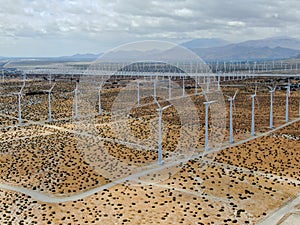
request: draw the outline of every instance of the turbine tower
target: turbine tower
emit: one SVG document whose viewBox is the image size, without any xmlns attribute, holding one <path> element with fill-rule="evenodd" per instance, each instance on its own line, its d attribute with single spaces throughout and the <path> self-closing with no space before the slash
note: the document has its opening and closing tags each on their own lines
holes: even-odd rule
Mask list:
<svg viewBox="0 0 300 225">
<path fill-rule="evenodd" d="M 286 95 L 286 122 L 290 121 L 289 120 L 289 104 L 290 90 L 290 81 L 288 81 L 288 85 L 286 86 L 287 90 Z"/>
<path fill-rule="evenodd" d="M 48 76 L 48 77 L 50 85 L 52 84 L 52 74 L 50 70 Z"/>
<path fill-rule="evenodd" d="M 185 95 L 185 78 L 186 77 L 182 76 L 182 97 L 186 96 Z"/>
<path fill-rule="evenodd" d="M 230 136 L 229 141 L 230 143 L 234 143 L 233 132 L 233 114 L 232 110 L 233 112 L 232 108 L 236 97 L 238 91 L 236 91 L 233 97 L 226 96 L 228 97 L 228 101 L 230 102 Z"/>
<path fill-rule="evenodd" d="M 257 94 L 257 85 L 255 88 L 255 92 L 252 96 L 251 94 L 252 104 L 252 114 L 251 129 L 251 135 L 254 136 L 255 136 L 255 98 Z"/>
<path fill-rule="evenodd" d="M 25 72 L 23 71 L 22 70 L 23 81 L 25 82 L 27 78 L 27 76 Z"/>
<path fill-rule="evenodd" d="M 154 91 L 154 95 L 153 95 L 155 102 L 156 100 L 156 95 L 157 87 L 156 89 L 157 83 L 157 76 L 154 80 L 154 85 L 153 89 L 154 87 L 153 93 Z"/>
<path fill-rule="evenodd" d="M 195 81 L 195 94 L 197 97 L 198 93 L 198 74 L 196 74 Z"/>
<path fill-rule="evenodd" d="M 274 95 L 276 88 L 276 86 L 273 88 L 269 86 L 270 92 L 269 90 L 270 94 L 270 127 L 271 129 L 274 128 L 273 121 L 273 101 Z"/>
<path fill-rule="evenodd" d="M 22 118 L 21 103 L 21 99 L 23 95 L 22 92 L 25 86 L 25 81 L 24 79 L 23 84 L 19 92 L 17 93 L 13 93 L 16 94 L 18 97 L 18 122 L 19 126 L 22 126 Z"/>
<path fill-rule="evenodd" d="M 208 75 L 206 81 L 206 92 L 209 92 L 210 86 L 210 75 Z"/>
<path fill-rule="evenodd" d="M 172 89 L 171 76 L 168 76 L 168 80 L 169 82 L 168 87 L 168 91 L 169 93 L 168 92 L 169 98 L 170 100 L 172 97 Z"/>
<path fill-rule="evenodd" d="M 221 90 L 220 83 L 220 74 L 218 74 L 218 78 L 217 82 L 219 83 L 217 83 L 218 89 L 219 92 Z"/>
<path fill-rule="evenodd" d="M 164 163 L 162 153 L 163 152 L 162 147 L 162 115 L 163 111 L 167 109 L 173 105 L 168 105 L 164 107 L 161 107 L 161 106 L 155 97 L 154 100 L 158 107 L 157 111 L 159 114 L 159 119 L 158 123 L 159 127 L 158 134 L 158 164 L 161 165 Z"/>
<path fill-rule="evenodd" d="M 74 99 L 75 109 L 75 113 L 74 118 L 77 119 L 78 119 L 78 81 L 76 81 L 76 86 L 74 92 Z"/>
<path fill-rule="evenodd" d="M 98 91 L 98 115 L 102 115 L 103 114 L 101 102 L 101 92 L 102 86 L 104 82 L 105 81 L 101 81 L 98 88 L 97 87 Z"/>
<path fill-rule="evenodd" d="M 207 101 L 209 102 L 204 102 L 205 106 L 205 149 L 206 151 L 210 149 L 209 146 L 209 131 L 208 127 L 209 128 L 208 124 L 209 110 L 209 105 L 216 102 L 217 101 Z"/>
<path fill-rule="evenodd" d="M 55 82 L 54 84 L 49 90 L 45 90 L 46 93 L 48 93 L 48 121 L 50 122 L 54 121 L 52 119 L 52 114 L 51 99 L 51 93 L 55 85 Z"/>
<path fill-rule="evenodd" d="M 140 82 L 141 81 L 137 80 L 137 98 L 138 102 L 137 100 L 137 106 L 140 107 Z"/>
</svg>

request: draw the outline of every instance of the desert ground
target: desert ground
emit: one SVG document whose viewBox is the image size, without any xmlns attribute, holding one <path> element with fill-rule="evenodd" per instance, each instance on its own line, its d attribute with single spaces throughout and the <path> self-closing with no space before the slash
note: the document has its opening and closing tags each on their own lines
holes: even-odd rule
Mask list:
<svg viewBox="0 0 300 225">
<path fill-rule="evenodd" d="M 157 134 L 158 124 L 157 105 L 151 96 L 139 99 L 141 106 L 137 108 L 135 85 L 125 90 L 135 106 L 127 112 L 114 115 L 112 111 L 119 95 L 128 82 L 128 78 L 113 77 L 102 87 L 101 98 L 102 115 L 97 115 L 98 103 L 94 102 L 94 112 L 96 116 L 74 119 L 74 90 L 76 86 L 76 80 L 57 80 L 51 96 L 53 122 L 48 121 L 47 94 L 42 90 L 49 90 L 52 85 L 46 80 L 28 79 L 23 91 L 22 104 L 22 126 L 18 126 L 18 105 L 16 93 L 20 90 L 23 81 L 12 79 L 1 84 L 0 95 L 0 174 L 0 224 L 152 224 L 259 224 L 275 211 L 300 195 L 300 149 L 299 88 L 292 89 L 289 98 L 289 123 L 285 122 L 286 78 L 272 79 L 266 78 L 226 81 L 221 81 L 221 85 L 225 108 L 218 109 L 216 119 L 211 111 L 208 118 L 216 124 L 209 126 L 211 150 L 205 152 L 205 94 L 195 94 L 195 83 L 191 78 L 185 81 L 185 96 L 176 96 L 175 93 L 181 93 L 181 89 L 173 90 L 173 101 L 156 96 L 162 107 L 175 103 L 163 112 L 163 132 L 162 145 L 165 164 L 157 166 L 158 154 Z M 229 103 L 226 97 L 233 95 L 238 90 L 233 110 L 234 143 L 229 144 Z M 291 224 L 299 218 L 299 206 L 279 218 L 278 224 Z M 278 86 L 274 95 L 273 107 L 274 129 L 269 129 L 270 95 L 268 86 Z M 251 136 L 251 96 L 257 87 L 257 95 L 255 102 L 255 137 Z M 181 112 L 176 108 L 176 104 L 187 103 L 189 98 L 195 107 Z M 152 82 L 148 87 L 143 79 L 145 89 L 152 91 Z M 174 78 L 173 82 L 182 85 L 180 79 Z M 197 123 L 193 124 L 195 111 L 197 115 Z M 299 80 L 291 80 L 291 84 L 299 84 Z M 177 164 L 167 165 L 177 160 Z M 129 79 L 136 80 L 137 76 Z"/>
</svg>

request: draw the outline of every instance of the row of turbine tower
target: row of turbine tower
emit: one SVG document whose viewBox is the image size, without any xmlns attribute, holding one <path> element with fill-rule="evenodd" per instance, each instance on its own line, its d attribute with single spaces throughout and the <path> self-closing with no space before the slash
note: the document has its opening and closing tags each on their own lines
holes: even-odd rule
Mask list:
<svg viewBox="0 0 300 225">
<path fill-rule="evenodd" d="M 230 135 L 229 142 L 232 143 L 234 142 L 233 133 L 233 107 L 235 99 L 239 91 L 236 91 L 232 97 L 228 96 L 228 100 L 230 104 L 229 109 L 229 125 Z M 12 94 L 17 95 L 18 103 L 18 124 L 21 126 L 23 123 L 22 118 L 21 99 L 24 94 L 23 93 L 26 83 L 24 79 L 21 87 L 19 92 L 14 93 Z M 251 95 L 252 102 L 251 129 L 251 133 L 253 137 L 255 134 L 255 99 L 257 95 L 257 88 L 256 86 L 254 94 Z M 276 90 L 276 86 L 272 87 L 268 86 L 270 94 L 270 123 L 269 127 L 274 129 L 273 118 L 273 98 Z M 56 83 L 53 83 L 50 89 L 42 91 L 48 94 L 48 121 L 51 122 L 53 121 L 52 114 L 52 110 L 51 95 Z M 286 94 L 285 119 L 287 123 L 289 120 L 289 107 L 290 87 L 290 83 L 289 81 L 286 87 Z M 79 94 L 78 85 L 77 81 L 74 91 L 74 118 L 78 120 L 78 92 Z M 98 87 L 98 116 L 103 114 L 101 103 L 101 92 L 104 82 L 101 82 Z M 137 82 L 137 106 L 140 107 L 140 79 Z M 153 79 L 153 95 L 155 102 L 156 100 L 157 93 L 156 92 L 156 88 L 157 79 Z M 169 76 L 169 99 L 173 98 L 172 97 L 172 90 L 171 79 Z M 182 82 L 182 97 L 185 97 L 185 80 L 183 77 Z M 217 84 L 218 90 L 219 92 L 221 87 L 220 80 L 218 77 Z M 195 90 L 195 95 L 199 95 L 198 88 L 196 81 Z M 208 110 L 209 104 L 214 102 L 206 102 L 206 114 L 208 114 Z M 209 92 L 209 83 L 207 83 L 205 92 Z M 208 115 L 205 123 L 208 124 Z M 300 107 L 299 112 L 300 114 Z"/>
<path fill-rule="evenodd" d="M 185 63 L 174 62 L 174 65 L 183 65 L 183 68 L 187 68 L 190 74 L 211 73 L 217 74 L 218 73 L 231 73 L 236 75 L 242 73 L 250 75 L 251 74 L 259 74 L 271 72 L 286 73 L 296 73 L 300 68 L 300 63 L 296 62 L 278 61 L 216 61 L 201 65 L 191 65 L 187 62 Z M 156 63 L 143 62 L 139 63 L 134 63 L 129 65 L 123 64 L 121 65 L 121 69 L 116 72 L 121 75 L 126 75 L 127 73 L 132 74 L 145 72 L 146 73 L 160 73 L 160 75 L 167 74 L 179 75 L 184 72 L 169 64 L 162 65 L 162 63 Z M 71 65 L 67 66 L 61 65 L 56 65 L 52 68 L 36 69 L 28 70 L 26 72 L 18 70 L 12 73 L 22 73 L 26 80 L 26 73 L 31 74 L 47 74 L 51 77 L 52 74 L 60 74 L 71 75 L 76 74 L 81 75 L 86 74 L 90 66 L 82 64 L 83 65 Z M 109 74 L 116 71 L 116 65 L 112 63 L 101 63 L 101 69 L 104 73 Z M 5 74 L 9 74 L 13 72 L 8 69 L 2 67 L 2 83 L 5 79 Z"/>
<path fill-rule="evenodd" d="M 214 73 L 222 72 L 223 73 L 242 72 L 246 72 L 250 74 L 260 73 L 273 72 L 297 72 L 300 68 L 300 64 L 296 62 L 294 63 L 290 62 L 276 61 L 259 61 L 261 62 L 254 61 L 250 62 L 248 61 L 244 62 L 240 61 L 222 62 L 221 62 L 215 61 L 217 62 L 213 62 L 209 63 L 210 67 Z"/>
<path fill-rule="evenodd" d="M 157 85 L 158 77 L 153 77 L 153 93 L 154 103 L 158 106 L 157 110 L 159 118 L 158 143 L 158 163 L 163 165 L 163 161 L 162 136 L 162 117 L 163 111 L 170 107 L 171 105 L 161 107 L 159 102 L 157 99 Z M 236 97 L 239 93 L 236 90 L 233 96 L 227 96 L 230 104 L 229 115 L 230 120 L 229 123 L 229 142 L 234 144 L 234 137 L 233 133 L 234 129 L 233 124 L 233 108 Z M 217 101 L 208 101 L 204 102 L 205 106 L 205 150 L 210 150 L 209 139 L 209 105 L 214 103 Z M 17 95 L 18 99 L 18 121 L 19 127 L 23 125 L 22 117 L 22 113 L 21 100 L 24 94 L 23 92 L 26 85 L 26 75 L 23 75 L 23 82 L 19 92 L 14 93 L 12 94 Z M 250 96 L 252 104 L 251 117 L 251 135 L 254 136 L 256 135 L 255 130 L 255 100 L 257 96 L 257 87 L 256 85 L 254 93 Z M 52 108 L 51 95 L 56 84 L 50 80 L 51 88 L 43 91 L 43 92 L 48 94 L 48 121 L 51 122 L 53 121 L 52 114 Z M 270 98 L 270 128 L 273 129 L 274 128 L 273 121 L 273 98 L 276 90 L 276 86 L 274 87 L 269 86 Z M 79 90 L 78 86 L 79 80 L 75 84 L 75 89 L 71 92 L 74 92 L 74 118 L 77 119 L 79 118 L 78 111 L 78 98 Z M 289 81 L 286 86 L 286 106 L 285 119 L 287 123 L 289 120 L 289 101 L 291 86 Z M 105 81 L 101 81 L 97 87 L 98 91 L 98 114 L 102 116 L 103 112 L 101 105 L 101 91 Z M 207 88 L 201 92 L 203 93 L 198 93 L 198 82 L 196 82 L 194 95 L 209 93 L 211 81 L 208 77 L 205 84 Z M 137 104 L 139 108 L 141 106 L 140 101 L 140 86 L 141 80 L 137 80 Z M 172 88 L 171 77 L 168 77 L 169 85 L 169 99 L 172 99 Z M 185 80 L 182 76 L 182 97 L 186 97 L 185 86 Z M 217 83 L 217 90 L 220 91 L 221 90 L 220 77 L 219 75 L 218 79 L 211 79 Z M 300 114 L 300 104 L 299 106 L 299 116 Z"/>
<path fill-rule="evenodd" d="M 236 91 L 232 97 L 230 96 L 224 95 L 229 98 L 228 99 L 229 103 L 229 143 L 234 143 L 234 137 L 233 130 L 234 132 L 233 121 L 233 107 L 235 99 L 238 93 L 238 91 Z M 215 101 L 204 102 L 205 106 L 205 150 L 209 150 L 210 149 L 209 142 L 209 105 L 216 102 L 217 101 Z M 253 137 L 256 135 L 255 128 L 255 99 L 257 96 L 257 85 L 255 88 L 255 93 L 250 96 L 252 104 L 251 109 L 251 134 Z M 276 85 L 275 87 L 268 86 L 270 95 L 270 105 L 269 128 L 272 129 L 274 128 L 273 117 L 273 100 L 276 89 Z M 289 81 L 286 87 L 285 85 L 286 91 L 285 112 L 285 122 L 289 122 L 289 107 L 290 87 L 290 83 Z M 300 100 L 299 102 L 299 117 L 300 115 Z"/>
</svg>

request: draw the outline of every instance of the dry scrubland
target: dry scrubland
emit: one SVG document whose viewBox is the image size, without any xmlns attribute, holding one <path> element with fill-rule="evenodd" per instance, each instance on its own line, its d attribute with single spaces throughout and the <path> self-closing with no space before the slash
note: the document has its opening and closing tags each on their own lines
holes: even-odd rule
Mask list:
<svg viewBox="0 0 300 225">
<path fill-rule="evenodd" d="M 21 193 L 0 189 L 0 224 L 156 224 L 255 224 L 275 209 L 297 196 L 300 189 L 300 143 L 299 138 L 300 122 L 296 122 L 271 134 L 250 141 L 203 157 L 200 156 L 189 161 L 167 179 L 158 183 L 150 183 L 141 181 L 121 183 L 80 200 L 58 203 L 45 203 Z M 89 150 L 82 152 L 77 145 L 80 138 L 72 119 L 73 111 L 74 82 L 58 82 L 53 91 L 52 101 L 53 116 L 54 122 L 47 122 L 47 95 L 39 93 L 24 96 L 22 100 L 24 126 L 17 127 L 17 97 L 0 97 L 1 109 L 0 121 L 1 129 L 0 165 L 1 183 L 19 186 L 60 197 L 64 197 L 89 190 L 111 182 L 111 179 L 120 178 L 117 173 L 113 176 L 108 177 L 100 173 L 99 167 L 112 174 L 116 171 L 123 171 L 126 175 L 126 165 L 139 167 L 148 163 L 157 163 L 157 141 L 145 141 L 146 146 L 150 146 L 150 150 L 129 147 L 120 141 L 113 128 L 118 121 L 111 121 L 111 114 L 97 116 L 95 122 L 97 137 L 88 139 L 87 145 L 92 151 L 100 142 L 104 150 L 92 155 L 86 155 Z M 163 114 L 165 134 L 163 141 L 164 159 L 175 153 L 181 132 L 190 131 L 189 135 L 196 144 L 195 154 L 203 152 L 204 140 L 204 97 L 200 95 L 191 97 L 196 104 L 200 123 L 200 128 L 186 127 L 181 131 L 178 114 L 173 106 Z M 254 93 L 254 85 L 249 85 L 253 80 L 239 82 L 235 81 L 229 84 L 243 83 L 248 85 L 239 87 L 234 113 L 235 142 L 250 137 L 251 110 L 251 100 L 249 95 Z M 128 120 L 129 130 L 124 131 L 134 133 L 141 140 L 147 139 L 151 133 L 151 123 L 157 119 L 156 107 L 151 98 L 146 98 L 140 103 L 147 104 L 140 109 L 133 109 Z M 262 85 L 265 80 L 254 80 L 260 83 L 256 105 L 256 130 L 258 134 L 269 130 L 269 94 L 266 85 Z M 285 90 L 279 90 L 275 92 L 274 105 L 274 127 L 284 124 L 285 116 Z M 110 85 L 103 86 L 102 105 L 105 111 L 109 111 L 124 81 L 119 80 L 113 89 Z M 299 91 L 292 91 L 290 99 L 290 119 L 298 118 Z M 50 88 L 46 81 L 29 82 L 23 92 L 31 93 Z M 21 82 L 15 81 L 4 85 L 1 93 L 18 92 Z M 112 156 L 122 163 L 109 167 L 109 162 L 101 162 L 107 155 Z M 238 87 L 224 87 L 222 92 L 231 96 Z M 187 94 L 194 93 L 192 81 L 186 81 Z M 224 131 L 225 136 L 224 146 L 228 144 L 228 120 Z"/>
</svg>

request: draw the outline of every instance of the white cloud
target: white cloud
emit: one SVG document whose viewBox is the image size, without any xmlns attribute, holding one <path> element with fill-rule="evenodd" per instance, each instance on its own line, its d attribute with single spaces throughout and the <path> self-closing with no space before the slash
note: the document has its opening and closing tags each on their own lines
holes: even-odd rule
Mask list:
<svg viewBox="0 0 300 225">
<path fill-rule="evenodd" d="M 207 37 L 217 37 L 235 41 L 252 38 L 258 38 L 281 34 L 300 37 L 299 21 L 300 17 L 300 2 L 296 0 L 265 1 L 259 0 L 242 1 L 238 0 L 223 1 L 213 0 L 151 0 L 147 1 L 133 0 L 113 0 L 109 1 L 103 0 L 10 0 L 0 5 L 0 55 L 32 55 L 31 51 L 39 43 L 38 48 L 46 49 L 34 49 L 34 53 L 38 55 L 49 54 L 70 54 L 82 51 L 91 51 L 98 52 L 105 48 L 129 41 L 153 38 L 160 39 L 172 39 Z M 58 43 L 63 43 L 63 47 L 55 48 Z"/>
<path fill-rule="evenodd" d="M 246 26 L 245 22 L 239 21 L 229 21 L 226 23 L 230 26 L 238 27 L 242 27 Z"/>
</svg>

